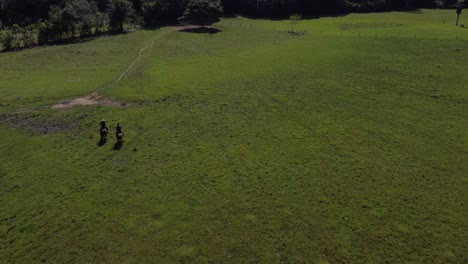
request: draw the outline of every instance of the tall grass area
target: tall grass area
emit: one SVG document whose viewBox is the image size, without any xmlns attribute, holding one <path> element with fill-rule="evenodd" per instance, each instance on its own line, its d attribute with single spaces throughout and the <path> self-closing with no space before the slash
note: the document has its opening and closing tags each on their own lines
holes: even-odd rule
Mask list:
<svg viewBox="0 0 468 264">
<path fill-rule="evenodd" d="M 437 22 L 432 16 L 436 11 L 423 11 L 419 13 L 368 14 L 308 20 L 301 24 L 336 33 L 344 25 L 366 24 L 369 36 L 332 34 L 292 36 L 283 30 L 258 30 L 228 26 L 239 21 L 267 26 L 288 25 L 288 21 L 264 21 L 241 18 L 224 19 L 218 26 L 224 30 L 214 35 L 173 32 L 160 37 L 120 82 L 112 82 L 124 71 L 143 45 L 168 29 L 145 31 L 72 45 L 1 54 L 0 83 L 1 113 L 8 119 L 0 125 L 0 262 L 27 263 L 194 263 L 288 263 L 461 263 L 466 260 L 467 214 L 467 85 L 468 30 Z M 48 103 L 97 91 L 112 99 L 132 102 L 132 107 L 118 108 L 101 106 L 60 109 L 44 108 Z M 98 147 L 97 123 L 104 117 L 112 126 L 119 121 L 127 134 L 122 149 L 114 151 L 112 133 L 106 145 Z M 397 31 L 413 32 L 419 28 L 418 35 L 427 32 L 427 38 L 390 38 L 370 36 L 375 32 L 390 35 Z M 37 135 L 34 128 L 66 123 L 67 130 Z M 461 35 L 461 39 L 431 39 L 433 34 Z M 82 82 L 65 86 L 73 72 Z M 452 11 L 439 11 L 441 16 L 451 17 Z M 381 26 L 390 20 L 402 26 Z"/>
</svg>

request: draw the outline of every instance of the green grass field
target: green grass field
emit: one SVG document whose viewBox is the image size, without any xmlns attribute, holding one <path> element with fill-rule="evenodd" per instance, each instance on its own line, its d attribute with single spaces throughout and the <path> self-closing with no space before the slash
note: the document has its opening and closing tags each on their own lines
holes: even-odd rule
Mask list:
<svg viewBox="0 0 468 264">
<path fill-rule="evenodd" d="M 287 34 L 288 22 L 229 18 L 216 25 L 224 31 L 214 35 L 177 32 L 170 28 L 100 38 L 79 44 L 37 48 L 0 55 L 0 263 L 376 263 L 463 263 L 467 261 L 468 141 L 468 30 L 454 25 L 455 11 L 423 10 L 419 12 L 350 15 L 341 17 L 304 20 L 297 28 L 307 31 L 302 37 Z M 86 106 L 58 109 L 48 107 L 59 101 L 86 95 L 94 91 L 114 100 L 129 102 L 130 107 Z M 104 117 L 112 127 L 120 121 L 127 135 L 121 150 L 115 150 L 112 134 L 104 146 L 98 147 L 98 123 Z M 135 59 L 139 51 L 155 40 L 121 81 L 115 81 Z"/>
</svg>

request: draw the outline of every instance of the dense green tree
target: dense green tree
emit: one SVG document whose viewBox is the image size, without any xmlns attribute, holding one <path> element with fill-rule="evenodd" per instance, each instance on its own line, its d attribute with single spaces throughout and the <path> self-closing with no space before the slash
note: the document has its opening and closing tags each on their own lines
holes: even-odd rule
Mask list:
<svg viewBox="0 0 468 264">
<path fill-rule="evenodd" d="M 36 33 L 37 29 L 36 25 L 30 25 L 25 28 L 23 28 L 22 35 L 22 39 L 24 47 L 30 47 L 35 45 L 36 43 Z"/>
<path fill-rule="evenodd" d="M 52 24 L 51 24 L 47 22 L 39 22 L 37 27 L 38 29 L 38 43 L 40 44 L 44 44 L 50 41 L 52 41 L 56 39 L 56 34 L 54 31 Z"/>
<path fill-rule="evenodd" d="M 11 31 L 13 35 L 13 41 L 12 48 L 21 48 L 22 46 L 22 29 L 19 25 L 15 24 L 14 24 L 11 29 Z"/>
<path fill-rule="evenodd" d="M 37 26 L 38 30 L 38 43 L 44 43 L 68 39 L 81 36 L 87 36 L 93 34 L 93 28 L 97 33 L 103 24 L 103 15 L 98 10 L 97 3 L 89 0 L 71 0 L 62 7 L 56 6 L 52 6 L 49 12 L 48 20 L 44 22 L 40 22 Z"/>
<path fill-rule="evenodd" d="M 179 20 L 184 23 L 189 23 L 202 26 L 203 27 L 217 21 L 219 17 L 223 13 L 223 9 L 220 0 L 190 0 L 188 3 L 183 15 Z"/>
<path fill-rule="evenodd" d="M 176 22 L 179 17 L 183 22 L 204 25 L 211 23 L 221 14 L 224 6 L 224 14 L 238 14 L 257 17 L 271 17 L 286 18 L 293 14 L 310 15 L 317 15 L 352 12 L 367 12 L 439 7 L 440 8 L 456 8 L 459 1 L 466 7 L 468 0 L 190 0 L 30 0 L 0 0 L 0 28 L 9 29 L 4 39 L 9 43 L 10 35 L 14 36 L 9 49 L 31 46 L 38 43 L 45 43 L 63 40 L 98 33 L 104 30 L 122 31 L 125 24 L 130 22 L 135 23 L 143 22 L 147 26 L 154 26 L 163 23 Z M 13 24 L 19 25 L 20 29 L 13 32 Z M 459 20 L 459 14 L 457 14 L 457 25 Z"/>
<path fill-rule="evenodd" d="M 66 4 L 64 10 L 68 10 L 70 14 L 72 23 L 74 23 L 74 27 L 78 29 L 80 35 L 84 36 L 91 35 L 93 28 L 98 28 L 99 24 L 100 15 L 98 11 L 97 2 L 85 0 L 72 0 Z"/>
<path fill-rule="evenodd" d="M 41 44 L 62 39 L 67 33 L 73 29 L 67 23 L 68 18 L 64 19 L 62 11 L 58 6 L 52 6 L 49 12 L 49 19 L 45 22 L 41 23 L 39 29 L 39 34 L 38 38 L 39 38 Z"/>
<path fill-rule="evenodd" d="M 135 12 L 132 6 L 132 3 L 127 0 L 112 0 L 108 5 L 109 25 L 112 31 L 122 32 L 124 28 L 124 24 L 130 21 Z"/>
<path fill-rule="evenodd" d="M 13 49 L 14 45 L 14 36 L 10 29 L 6 29 L 0 32 L 0 42 L 4 49 L 4 50 L 8 50 L 6 51 Z"/>
<path fill-rule="evenodd" d="M 459 1 L 460 0 L 436 0 L 435 3 L 435 5 L 439 8 L 457 8 Z"/>
<path fill-rule="evenodd" d="M 168 7 L 162 1 L 156 0 L 147 0 L 142 3 L 142 11 L 143 19 L 145 26 L 156 26 L 163 16 L 164 13 L 167 12 Z"/>
<path fill-rule="evenodd" d="M 225 14 L 233 14 L 237 13 L 250 16 L 283 17 L 285 18 L 292 14 L 297 13 L 305 15 L 316 15 L 347 12 L 364 12 L 420 8 L 425 7 L 455 8 L 458 0 L 217 0 L 224 6 Z M 65 0 L 0 0 L 0 19 L 4 27 L 10 27 L 14 24 L 18 24 L 22 27 L 42 21 L 49 20 L 50 11 L 52 6 L 56 6 L 62 9 L 69 5 L 75 6 L 80 4 L 87 5 L 85 2 L 97 7 L 98 11 L 101 13 L 107 12 L 108 6 L 114 6 L 121 0 L 89 0 L 85 1 Z M 158 23 L 161 21 L 174 21 L 182 15 L 188 4 L 189 0 L 128 0 L 132 8 L 138 16 L 146 17 L 145 21 L 151 24 Z M 83 27 L 78 27 L 86 32 L 86 25 L 92 24 L 91 19 L 87 18 L 88 22 L 83 22 Z M 157 13 L 159 18 L 153 18 L 148 21 L 150 13 Z M 465 6 L 468 0 L 464 0 Z"/>
</svg>

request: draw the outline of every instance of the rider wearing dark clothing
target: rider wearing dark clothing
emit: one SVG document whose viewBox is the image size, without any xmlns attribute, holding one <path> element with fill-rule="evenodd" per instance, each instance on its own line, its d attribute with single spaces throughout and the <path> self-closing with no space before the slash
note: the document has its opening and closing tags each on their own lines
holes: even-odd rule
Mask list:
<svg viewBox="0 0 468 264">
<path fill-rule="evenodd" d="M 99 122 L 100 128 L 101 131 L 105 129 L 107 132 L 108 130 L 108 129 L 106 125 L 106 121 L 105 120 L 101 120 L 100 124 Z"/>
<path fill-rule="evenodd" d="M 122 128 L 119 123 L 118 123 L 115 129 L 116 131 L 116 136 L 119 134 L 124 134 L 122 130 Z"/>
</svg>

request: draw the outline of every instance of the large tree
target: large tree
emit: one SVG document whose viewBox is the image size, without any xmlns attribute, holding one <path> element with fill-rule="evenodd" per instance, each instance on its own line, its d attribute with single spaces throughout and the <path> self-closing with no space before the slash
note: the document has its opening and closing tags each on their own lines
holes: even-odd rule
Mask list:
<svg viewBox="0 0 468 264">
<path fill-rule="evenodd" d="M 118 32 L 122 32 L 124 23 L 128 22 L 133 15 L 134 11 L 132 3 L 127 0 L 112 0 L 108 5 L 109 25 L 111 29 L 112 30 Z"/>
<path fill-rule="evenodd" d="M 142 13 L 144 24 L 147 26 L 154 26 L 162 22 L 175 22 L 177 18 L 181 15 L 183 10 L 182 7 L 185 3 L 180 0 L 179 1 L 169 0 L 144 0 L 142 3 Z"/>
<path fill-rule="evenodd" d="M 220 0 L 190 0 L 187 5 L 182 17 L 178 20 L 184 23 L 199 25 L 203 27 L 219 20 L 219 16 L 221 16 L 223 12 L 223 8 L 221 4 Z"/>
</svg>

